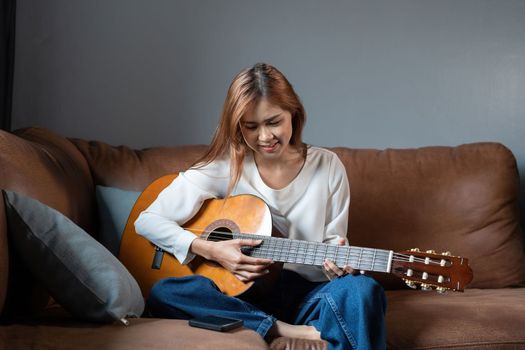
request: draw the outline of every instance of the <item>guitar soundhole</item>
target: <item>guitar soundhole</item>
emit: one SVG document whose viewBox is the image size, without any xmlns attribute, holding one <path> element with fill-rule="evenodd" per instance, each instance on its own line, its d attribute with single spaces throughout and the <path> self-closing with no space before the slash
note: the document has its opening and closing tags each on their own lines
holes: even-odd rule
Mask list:
<svg viewBox="0 0 525 350">
<path fill-rule="evenodd" d="M 221 219 L 223 220 L 218 220 L 213 222 L 205 228 L 206 235 L 206 239 L 212 241 L 222 241 L 234 239 L 233 238 L 234 233 L 239 233 L 240 229 L 238 225 L 234 222 L 226 219 Z"/>
<path fill-rule="evenodd" d="M 218 241 L 230 240 L 233 239 L 233 235 L 232 231 L 225 227 L 220 227 L 213 230 L 213 231 L 208 234 L 208 236 L 207 240 L 213 241 L 217 242 Z"/>
</svg>

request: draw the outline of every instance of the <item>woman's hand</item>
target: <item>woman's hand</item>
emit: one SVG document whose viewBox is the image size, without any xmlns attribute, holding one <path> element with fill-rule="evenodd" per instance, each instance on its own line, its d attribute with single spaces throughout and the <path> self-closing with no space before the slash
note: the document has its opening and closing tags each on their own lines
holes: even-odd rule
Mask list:
<svg viewBox="0 0 525 350">
<path fill-rule="evenodd" d="M 241 252 L 242 246 L 257 246 L 261 244 L 263 240 L 241 239 L 235 239 L 217 242 L 207 241 L 200 239 L 195 239 L 192 244 L 191 249 L 192 252 L 205 258 L 216 262 L 232 273 L 243 282 L 248 282 L 256 279 L 268 273 L 269 267 L 273 262 L 271 259 L 267 259 L 251 257 L 246 255 Z"/>
<path fill-rule="evenodd" d="M 324 273 L 329 280 L 332 280 L 340 276 L 342 276 L 348 274 L 353 274 L 356 272 L 351 266 L 345 265 L 345 266 L 341 268 L 336 265 L 336 264 L 329 259 L 325 259 L 323 263 Z M 345 243 L 345 239 L 340 237 L 337 243 L 340 245 L 344 245 Z"/>
</svg>

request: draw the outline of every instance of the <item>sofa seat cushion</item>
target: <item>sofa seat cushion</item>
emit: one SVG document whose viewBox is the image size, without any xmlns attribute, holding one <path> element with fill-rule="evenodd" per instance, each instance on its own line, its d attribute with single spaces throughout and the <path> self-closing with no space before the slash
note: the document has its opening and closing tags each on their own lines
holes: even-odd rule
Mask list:
<svg viewBox="0 0 525 350">
<path fill-rule="evenodd" d="M 328 350 L 328 343 L 323 340 L 312 340 L 295 338 L 283 337 L 279 337 L 271 341 L 270 346 L 271 350 Z"/>
<path fill-rule="evenodd" d="M 432 292 L 410 291 L 412 290 L 387 291 L 388 304 L 386 317 L 387 327 L 387 344 L 389 349 L 447 349 L 451 348 L 472 349 L 510 349 L 525 348 L 525 288 L 507 288 L 503 289 L 468 289 L 463 293 L 449 293 L 442 295 Z"/>
<path fill-rule="evenodd" d="M 228 349 L 233 350 L 268 349 L 266 342 L 254 331 L 244 328 L 228 332 L 217 332 L 198 328 L 190 327 L 187 321 L 181 320 L 158 319 L 148 318 L 130 319 L 130 326 L 124 326 L 117 323 L 108 325 L 73 322 L 69 317 L 55 320 L 51 320 L 0 327 L 0 341 L 7 345 L 6 349 L 57 349 L 96 349 L 126 350 L 145 349 L 188 349 L 197 350 Z"/>
</svg>

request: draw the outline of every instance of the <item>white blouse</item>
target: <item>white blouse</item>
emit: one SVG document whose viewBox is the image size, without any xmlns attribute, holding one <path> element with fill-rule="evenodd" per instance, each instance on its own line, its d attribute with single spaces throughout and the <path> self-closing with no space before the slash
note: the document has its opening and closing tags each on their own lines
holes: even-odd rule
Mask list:
<svg viewBox="0 0 525 350">
<path fill-rule="evenodd" d="M 297 176 L 283 189 L 274 189 L 265 184 L 260 175 L 252 155 L 247 153 L 240 179 L 231 195 L 248 194 L 257 196 L 266 202 L 270 209 L 275 228 L 286 238 L 328 243 L 336 243 L 340 236 L 346 239 L 350 198 L 349 184 L 344 166 L 335 153 L 322 148 L 311 146 L 307 149 L 305 164 Z M 189 252 L 190 244 L 198 236 L 180 227 L 197 213 L 205 200 L 211 198 L 223 198 L 226 193 L 230 177 L 230 169 L 229 158 L 214 161 L 202 168 L 194 168 L 182 173 L 160 193 L 157 199 L 144 211 L 139 216 L 134 225 L 137 232 L 164 250 L 174 255 L 180 263 L 187 264 L 195 256 Z M 296 271 L 311 281 L 327 280 L 319 267 L 290 264 L 285 264 L 284 268 Z"/>
</svg>

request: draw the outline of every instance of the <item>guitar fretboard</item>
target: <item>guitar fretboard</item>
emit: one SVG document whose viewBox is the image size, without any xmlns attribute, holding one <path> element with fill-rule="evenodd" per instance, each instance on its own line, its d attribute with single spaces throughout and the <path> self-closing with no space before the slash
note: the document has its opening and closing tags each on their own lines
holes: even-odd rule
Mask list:
<svg viewBox="0 0 525 350">
<path fill-rule="evenodd" d="M 330 259 L 338 266 L 342 267 L 348 265 L 357 270 L 384 272 L 389 273 L 393 254 L 393 251 L 388 250 L 350 246 L 343 246 L 324 243 L 265 236 L 261 235 L 234 233 L 223 233 L 214 231 L 208 236 L 208 240 L 213 240 L 215 241 L 240 238 L 245 239 L 261 240 L 263 241 L 259 246 L 253 247 L 249 246 L 242 249 L 243 253 L 250 256 L 255 257 L 271 259 L 277 262 L 322 266 L 325 259 Z"/>
</svg>

